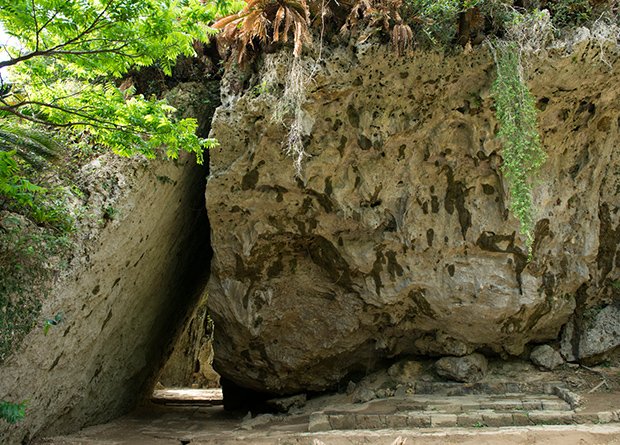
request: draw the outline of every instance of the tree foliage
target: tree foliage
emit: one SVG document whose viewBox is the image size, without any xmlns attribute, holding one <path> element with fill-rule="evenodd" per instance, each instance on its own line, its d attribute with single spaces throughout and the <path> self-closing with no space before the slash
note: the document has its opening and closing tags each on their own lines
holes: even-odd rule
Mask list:
<svg viewBox="0 0 620 445">
<path fill-rule="evenodd" d="M 193 151 L 202 162 L 202 147 L 212 145 L 213 141 L 199 139 L 195 134 L 196 123 L 194 119 L 174 120 L 171 107 L 163 100 L 132 95 L 134 90 L 121 88 L 118 79 L 131 68 L 157 63 L 168 75 L 179 54 L 193 55 L 193 41 L 206 41 L 215 32 L 206 25 L 216 17 L 217 5 L 204 6 L 196 0 L 18 0 L 9 2 L 4 0 L 0 5 L 0 24 L 19 44 L 3 48 L 8 58 L 0 62 L 0 68 L 10 68 L 11 87 L 8 93 L 5 80 L 2 85 L 4 93 L 0 99 L 0 112 L 39 124 L 67 127 L 88 132 L 96 143 L 101 143 L 123 156 L 139 152 L 151 158 L 164 146 L 168 157 L 176 157 L 180 150 Z"/>
</svg>

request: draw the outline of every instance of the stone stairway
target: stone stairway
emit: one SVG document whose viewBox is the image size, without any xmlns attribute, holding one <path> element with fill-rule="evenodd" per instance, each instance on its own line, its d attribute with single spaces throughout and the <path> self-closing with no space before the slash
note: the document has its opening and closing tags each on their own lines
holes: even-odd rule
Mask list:
<svg viewBox="0 0 620 445">
<path fill-rule="evenodd" d="M 150 401 L 156 404 L 168 406 L 188 406 L 203 407 L 223 405 L 223 395 L 221 389 L 199 389 L 177 388 L 175 389 L 165 389 L 155 390 L 152 395 Z"/>
<path fill-rule="evenodd" d="M 489 427 L 580 424 L 585 423 L 606 423 L 619 421 L 620 410 L 595 413 L 580 412 L 581 398 L 558 383 L 549 383 L 533 387 L 529 384 L 514 383 L 492 384 L 468 384 L 434 383 L 423 387 L 417 388 L 415 393 L 374 400 L 365 403 L 333 406 L 311 415 L 308 428 L 310 432 L 333 430 L 374 429 L 437 428 L 460 427 Z M 424 390 L 426 394 L 420 394 L 417 390 Z"/>
</svg>

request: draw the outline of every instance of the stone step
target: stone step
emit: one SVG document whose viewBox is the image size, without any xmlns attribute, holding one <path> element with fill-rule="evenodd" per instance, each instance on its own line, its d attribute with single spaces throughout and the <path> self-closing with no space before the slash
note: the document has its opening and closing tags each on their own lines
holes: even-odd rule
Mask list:
<svg viewBox="0 0 620 445">
<path fill-rule="evenodd" d="M 527 426 L 536 425 L 560 425 L 590 423 L 620 422 L 620 411 L 593 413 L 583 413 L 579 411 L 580 397 L 564 388 L 550 387 L 547 394 L 494 394 L 455 396 L 415 394 L 404 397 L 377 399 L 361 404 L 334 406 L 311 414 L 308 428 L 309 432 L 332 430 L 426 428 Z"/>
<path fill-rule="evenodd" d="M 491 410 L 497 412 L 502 412 L 542 410 L 552 410 L 561 411 L 570 410 L 573 408 L 570 404 L 556 396 L 549 395 L 545 396 L 521 395 L 516 394 L 502 397 L 498 396 L 492 397 L 461 396 L 443 397 L 413 397 L 408 400 L 396 404 L 396 411 L 434 411 L 440 413 L 444 413 L 457 414 L 463 412 L 475 410 Z"/>
<path fill-rule="evenodd" d="M 512 394 L 501 396 L 452 396 L 412 395 L 405 397 L 395 397 L 373 400 L 363 404 L 345 405 L 341 407 L 333 407 L 323 410 L 325 414 L 331 415 L 346 414 L 353 412 L 357 414 L 364 414 L 368 413 L 388 415 L 401 413 L 422 412 L 438 414 L 458 414 L 466 412 L 484 410 L 498 412 L 514 412 L 544 410 L 561 411 L 573 410 L 574 406 L 557 396 L 553 395 L 538 395 Z"/>
<path fill-rule="evenodd" d="M 474 427 L 492 427 L 581 424 L 608 423 L 620 421 L 620 410 L 612 412 L 582 413 L 571 411 L 546 410 L 515 412 L 496 412 L 492 410 L 475 410 L 457 414 L 426 412 L 414 412 L 383 415 L 379 414 L 335 414 L 315 413 L 311 415 L 308 430 L 312 432 L 334 430 L 385 429 L 427 428 Z"/>
<path fill-rule="evenodd" d="M 151 397 L 151 401 L 157 404 L 169 406 L 194 406 L 203 407 L 223 405 L 223 394 L 221 389 L 202 389 L 174 388 L 155 390 Z"/>
<path fill-rule="evenodd" d="M 437 395 L 453 396 L 472 395 L 509 394 L 516 394 L 520 393 L 529 394 L 556 394 L 558 388 L 564 388 L 563 382 L 485 382 L 467 383 L 445 382 L 416 382 L 411 385 L 412 392 L 416 394 Z"/>
</svg>

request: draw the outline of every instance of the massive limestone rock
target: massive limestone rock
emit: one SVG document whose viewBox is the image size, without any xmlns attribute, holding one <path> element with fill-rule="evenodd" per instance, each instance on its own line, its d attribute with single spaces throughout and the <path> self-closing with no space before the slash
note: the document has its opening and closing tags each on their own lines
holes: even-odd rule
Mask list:
<svg viewBox="0 0 620 445">
<path fill-rule="evenodd" d="M 197 303 L 208 276 L 209 251 L 204 200 L 205 168 L 196 164 L 193 156 L 185 155 L 177 162 L 120 159 L 112 154 L 95 159 L 83 168 L 86 205 L 89 213 L 78 230 L 78 246 L 68 267 L 53 287 L 41 310 L 41 316 L 50 318 L 62 311 L 65 322 L 51 328 L 45 337 L 41 328 L 35 328 L 26 338 L 20 350 L 0 367 L 0 397 L 15 404 L 30 398 L 23 421 L 11 426 L 3 425 L 0 438 L 1 443 L 21 443 L 24 439 L 73 431 L 85 426 L 104 422 L 121 415 L 149 397 L 155 384 L 157 376 Z M 114 218 L 106 218 L 104 209 L 114 208 Z"/>
<path fill-rule="evenodd" d="M 501 143 L 490 90 L 495 71 L 493 57 L 484 46 L 466 55 L 418 52 L 399 58 L 373 40 L 326 48 L 318 65 L 308 56 L 302 63 L 316 74 L 307 85 L 301 120 L 305 148 L 312 157 L 304 159 L 302 176 L 296 178 L 292 160 L 282 151 L 288 128 L 270 120 L 279 92 L 263 92 L 261 74 L 231 72 L 223 82 L 222 106 L 216 111 L 211 134 L 221 145 L 211 152 L 211 175 L 207 187 L 207 206 L 212 228 L 213 257 L 208 306 L 215 323 L 215 366 L 219 373 L 242 387 L 279 394 L 325 389 L 353 371 L 367 369 L 379 358 L 408 354 L 465 355 L 483 347 L 504 355 L 520 355 L 528 343 L 552 340 L 574 312 L 616 298 L 610 284 L 619 274 L 614 262 L 618 240 L 619 179 L 618 120 L 620 80 L 600 59 L 600 47 L 584 29 L 579 38 L 539 53 L 531 61 L 532 89 L 538 104 L 541 140 L 549 156 L 533 192 L 538 214 L 531 262 L 517 221 L 509 211 L 510 196 L 501 169 Z M 607 48 L 606 57 L 617 66 L 617 56 Z M 285 68 L 276 74 L 284 85 Z"/>
</svg>

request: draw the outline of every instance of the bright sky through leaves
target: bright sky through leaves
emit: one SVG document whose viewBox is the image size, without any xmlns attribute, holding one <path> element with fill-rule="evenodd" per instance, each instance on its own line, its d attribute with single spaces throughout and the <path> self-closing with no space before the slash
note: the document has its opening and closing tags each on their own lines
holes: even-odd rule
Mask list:
<svg viewBox="0 0 620 445">
<path fill-rule="evenodd" d="M 16 44 L 15 40 L 13 39 L 5 33 L 4 29 L 0 25 L 0 61 L 7 60 L 9 59 L 9 56 L 4 49 L 6 45 L 11 44 Z M 2 77 L 2 79 L 6 81 L 8 77 L 7 69 L 0 69 L 0 74 Z"/>
</svg>

